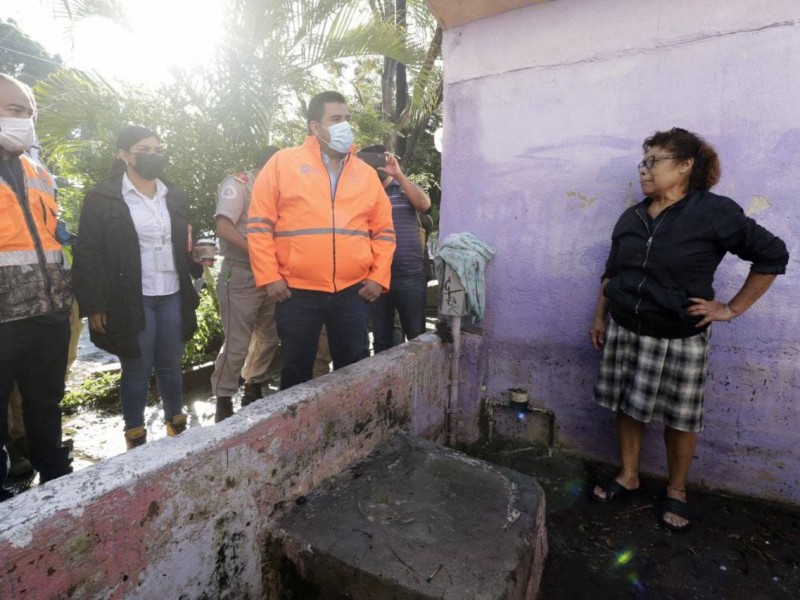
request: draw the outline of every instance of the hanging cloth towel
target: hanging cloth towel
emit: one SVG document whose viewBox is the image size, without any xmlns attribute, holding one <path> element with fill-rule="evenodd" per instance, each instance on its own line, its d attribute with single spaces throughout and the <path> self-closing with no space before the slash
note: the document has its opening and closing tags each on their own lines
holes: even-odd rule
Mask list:
<svg viewBox="0 0 800 600">
<path fill-rule="evenodd" d="M 485 308 L 485 265 L 496 253 L 495 249 L 468 232 L 450 234 L 440 243 L 435 259 L 436 275 L 440 282 L 444 279 L 445 262 L 455 271 L 465 288 L 468 310 L 480 320 L 483 319 Z"/>
</svg>

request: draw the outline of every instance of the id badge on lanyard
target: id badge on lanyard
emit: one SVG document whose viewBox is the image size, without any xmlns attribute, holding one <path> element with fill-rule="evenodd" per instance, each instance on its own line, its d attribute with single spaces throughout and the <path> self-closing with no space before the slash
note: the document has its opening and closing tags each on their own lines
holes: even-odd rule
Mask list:
<svg viewBox="0 0 800 600">
<path fill-rule="evenodd" d="M 166 272 L 175 270 L 172 258 L 171 246 L 169 245 L 160 244 L 155 247 L 155 252 L 156 270 L 160 272 Z"/>
<path fill-rule="evenodd" d="M 163 218 L 158 203 L 153 207 L 146 204 L 148 209 L 154 217 L 158 225 L 161 239 L 159 243 L 154 248 L 155 255 L 156 271 L 161 272 L 167 272 L 175 270 L 175 266 L 173 261 L 171 244 L 167 242 L 165 231 L 166 224 Z"/>
</svg>

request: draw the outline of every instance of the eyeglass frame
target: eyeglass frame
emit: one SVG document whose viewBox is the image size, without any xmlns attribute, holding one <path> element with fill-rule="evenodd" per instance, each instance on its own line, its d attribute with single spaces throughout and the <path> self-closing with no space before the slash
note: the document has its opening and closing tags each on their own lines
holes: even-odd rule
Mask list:
<svg viewBox="0 0 800 600">
<path fill-rule="evenodd" d="M 660 156 L 651 156 L 644 160 L 640 162 L 637 166 L 637 170 L 641 170 L 644 166 L 647 170 L 652 170 L 657 162 L 661 160 L 670 159 L 676 159 L 677 157 L 673 155 L 664 155 Z"/>
</svg>

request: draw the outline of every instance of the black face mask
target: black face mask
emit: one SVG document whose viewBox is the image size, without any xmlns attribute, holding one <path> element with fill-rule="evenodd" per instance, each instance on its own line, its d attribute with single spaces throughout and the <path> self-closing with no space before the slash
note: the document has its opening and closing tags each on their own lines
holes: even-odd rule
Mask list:
<svg viewBox="0 0 800 600">
<path fill-rule="evenodd" d="M 135 153 L 136 163 L 133 168 L 140 176 L 147 180 L 154 180 L 158 178 L 162 175 L 166 162 L 166 158 L 164 155 L 147 153 Z"/>
</svg>

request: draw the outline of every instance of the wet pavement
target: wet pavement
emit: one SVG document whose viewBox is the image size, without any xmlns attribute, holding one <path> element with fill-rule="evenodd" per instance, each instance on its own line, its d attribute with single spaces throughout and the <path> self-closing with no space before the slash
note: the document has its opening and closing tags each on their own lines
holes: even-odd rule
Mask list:
<svg viewBox="0 0 800 600">
<path fill-rule="evenodd" d="M 126 451 L 123 417 L 119 410 L 90 409 L 81 411 L 64 419 L 63 428 L 63 437 L 72 445 L 73 469 L 78 471 L 106 458 L 112 457 Z M 199 386 L 185 391 L 186 400 L 184 410 L 187 415 L 188 427 L 205 427 L 214 425 L 215 403 L 209 386 Z M 159 402 L 148 404 L 145 413 L 145 426 L 148 432 L 148 442 L 166 437 L 163 411 Z M 32 477 L 28 476 L 8 480 L 7 485 L 20 493 L 38 484 L 38 474 Z M 277 392 L 279 387 L 274 383 L 269 383 L 261 389 L 266 396 Z M 233 398 L 234 410 L 238 411 L 241 406 L 241 391 Z"/>
</svg>

